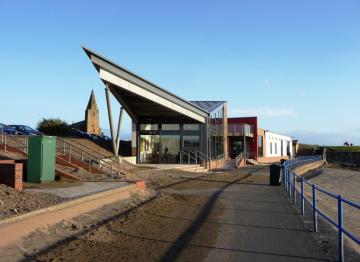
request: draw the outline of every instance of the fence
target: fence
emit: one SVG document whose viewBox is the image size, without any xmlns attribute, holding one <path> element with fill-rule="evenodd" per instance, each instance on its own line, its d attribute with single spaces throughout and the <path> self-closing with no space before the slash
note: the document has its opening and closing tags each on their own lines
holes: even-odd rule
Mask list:
<svg viewBox="0 0 360 262">
<path fill-rule="evenodd" d="M 314 156 L 298 158 L 284 162 L 282 176 L 284 182 L 283 184 L 294 205 L 296 205 L 297 194 L 300 195 L 301 216 L 305 214 L 305 202 L 309 204 L 312 210 L 313 226 L 314 233 L 318 231 L 318 220 L 317 222 L 318 215 L 322 216 L 324 219 L 337 228 L 338 238 L 338 251 L 339 261 L 344 261 L 344 234 L 358 245 L 360 245 L 360 238 L 356 236 L 344 227 L 343 220 L 343 209 L 344 203 L 353 208 L 360 210 L 360 205 L 333 193 L 325 190 L 315 184 L 312 184 L 301 176 L 296 175 L 293 169 L 302 165 L 313 162 L 323 160 L 323 155 L 318 156 Z M 333 220 L 328 214 L 318 208 L 317 199 L 317 192 L 321 192 L 337 201 L 337 221 Z M 312 198 L 308 199 L 305 195 L 305 186 L 311 186 Z M 297 189 L 296 182 L 300 182 L 300 191 Z"/>
</svg>

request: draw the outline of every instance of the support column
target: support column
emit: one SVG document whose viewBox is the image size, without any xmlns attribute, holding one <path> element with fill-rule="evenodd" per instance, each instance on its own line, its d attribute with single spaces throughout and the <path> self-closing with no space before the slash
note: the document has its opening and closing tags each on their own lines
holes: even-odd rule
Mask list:
<svg viewBox="0 0 360 262">
<path fill-rule="evenodd" d="M 110 95 L 109 84 L 106 84 L 105 92 L 106 96 L 107 104 L 108 113 L 110 129 L 111 136 L 112 142 L 113 152 L 116 157 L 118 154 L 118 152 L 116 152 L 116 144 L 114 132 L 113 123 L 112 110 L 111 106 Z"/>
<path fill-rule="evenodd" d="M 120 108 L 119 119 L 117 132 L 116 143 L 116 152 L 117 152 L 116 156 L 117 156 L 120 148 L 121 130 L 121 126 L 123 113 L 123 107 Z"/>
</svg>

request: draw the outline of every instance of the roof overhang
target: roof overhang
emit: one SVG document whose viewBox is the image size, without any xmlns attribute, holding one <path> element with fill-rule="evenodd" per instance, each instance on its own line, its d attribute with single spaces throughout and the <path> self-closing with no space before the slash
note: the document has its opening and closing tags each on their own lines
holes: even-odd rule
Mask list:
<svg viewBox="0 0 360 262">
<path fill-rule="evenodd" d="M 160 118 L 172 118 L 205 123 L 207 118 L 209 117 L 209 113 L 201 108 L 167 91 L 137 75 L 105 58 L 86 48 L 83 48 L 98 72 L 101 79 L 107 85 L 114 96 L 127 112 L 133 120 Z"/>
</svg>

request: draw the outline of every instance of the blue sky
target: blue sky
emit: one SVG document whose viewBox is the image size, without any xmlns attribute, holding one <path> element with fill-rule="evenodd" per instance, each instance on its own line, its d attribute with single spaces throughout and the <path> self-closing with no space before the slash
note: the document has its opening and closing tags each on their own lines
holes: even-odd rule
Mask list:
<svg viewBox="0 0 360 262">
<path fill-rule="evenodd" d="M 144 77 L 189 100 L 225 100 L 229 102 L 229 116 L 258 115 L 261 128 L 292 135 L 307 143 L 339 144 L 347 140 L 360 145 L 360 124 L 358 115 L 360 111 L 360 1 L 315 0 L 279 1 L 274 0 L 222 1 L 34 1 L 1 0 L 0 5 L 0 89 L 1 105 L 0 122 L 11 123 L 23 123 L 33 126 L 43 117 L 60 117 L 71 123 L 84 119 L 84 111 L 91 89 L 95 91 L 100 109 L 102 128 L 108 128 L 104 91 L 104 87 L 80 46 L 83 45 L 95 50 Z M 124 134 L 130 132 L 130 119 L 125 118 Z"/>
</svg>

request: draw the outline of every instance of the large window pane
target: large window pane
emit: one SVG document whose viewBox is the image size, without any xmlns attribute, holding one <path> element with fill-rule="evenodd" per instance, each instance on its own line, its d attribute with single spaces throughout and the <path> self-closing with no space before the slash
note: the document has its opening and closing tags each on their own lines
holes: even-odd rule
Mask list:
<svg viewBox="0 0 360 262">
<path fill-rule="evenodd" d="M 176 131 L 180 130 L 180 125 L 178 124 L 162 124 L 162 130 L 165 131 L 163 130 L 168 131 Z"/>
<path fill-rule="evenodd" d="M 159 163 L 159 147 L 160 149 L 159 140 L 159 136 L 157 135 L 141 135 L 140 138 L 140 160 L 139 158 L 140 163 Z"/>
<path fill-rule="evenodd" d="M 193 148 L 197 148 L 197 150 L 200 146 L 200 140 L 199 136 L 183 136 L 183 144 L 184 148 L 188 148 L 186 149 Z"/>
<path fill-rule="evenodd" d="M 149 131 L 158 130 L 158 124 L 140 124 L 140 130 L 145 131 Z"/>
<path fill-rule="evenodd" d="M 161 155 L 160 162 L 163 163 L 179 163 L 180 159 L 180 135 L 162 135 L 161 138 Z"/>
<path fill-rule="evenodd" d="M 183 126 L 183 130 L 186 131 L 195 131 L 199 130 L 199 126 L 200 128 L 199 124 L 184 124 Z"/>
</svg>

